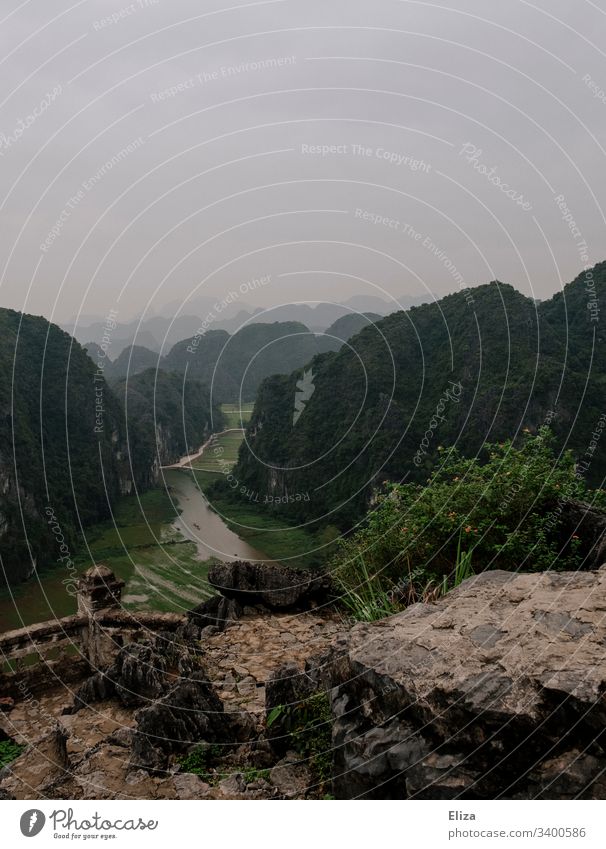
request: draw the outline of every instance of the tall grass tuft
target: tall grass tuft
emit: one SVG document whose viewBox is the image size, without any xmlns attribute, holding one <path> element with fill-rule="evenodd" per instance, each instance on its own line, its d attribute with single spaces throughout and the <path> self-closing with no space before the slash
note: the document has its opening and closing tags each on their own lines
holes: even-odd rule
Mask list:
<svg viewBox="0 0 606 849">
<path fill-rule="evenodd" d="M 394 597 L 394 592 L 392 588 L 386 589 L 379 575 L 371 574 L 365 559 L 359 552 L 352 562 L 348 564 L 347 575 L 338 572 L 335 576 L 339 588 L 341 592 L 341 602 L 349 611 L 353 618 L 359 621 L 372 622 L 389 616 L 397 612 L 400 608 Z"/>
<path fill-rule="evenodd" d="M 459 535 L 453 579 L 453 585 L 449 588 L 448 581 L 448 577 L 445 575 L 442 582 L 442 595 L 445 595 L 449 590 L 459 586 L 465 580 L 475 574 L 472 565 L 473 547 L 466 551 L 462 551 L 462 531 Z"/>
</svg>

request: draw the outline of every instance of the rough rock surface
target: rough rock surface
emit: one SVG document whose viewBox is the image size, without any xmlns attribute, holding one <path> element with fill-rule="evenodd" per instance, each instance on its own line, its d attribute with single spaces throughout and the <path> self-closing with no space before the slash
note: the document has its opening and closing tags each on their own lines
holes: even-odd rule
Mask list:
<svg viewBox="0 0 606 849">
<path fill-rule="evenodd" d="M 269 780 L 278 790 L 282 797 L 292 799 L 299 799 L 304 798 L 309 789 L 313 785 L 314 781 L 311 771 L 306 764 L 296 752 L 290 752 L 270 770 Z"/>
<path fill-rule="evenodd" d="M 316 652 L 326 652 L 336 633 L 347 629 L 347 624 L 329 612 L 270 613 L 247 609 L 226 633 L 199 636 L 199 627 L 191 645 L 173 637 L 172 644 L 152 640 L 123 647 L 105 674 L 98 673 L 85 681 L 92 699 L 74 711 L 71 687 L 59 685 L 39 698 L 18 699 L 10 713 L 0 713 L 0 728 L 18 743 L 29 743 L 59 724 L 66 734 L 67 767 L 33 778 L 28 787 L 19 779 L 28 751 L 7 767 L 0 782 L 0 793 L 23 799 L 51 798 L 56 799 L 289 799 L 295 785 L 313 797 L 318 791 L 308 779 L 305 765 L 282 762 L 280 769 L 270 776 L 282 757 L 264 741 L 265 684 L 276 668 L 289 661 L 302 670 Z M 228 740 L 221 748 L 221 760 L 204 776 L 178 771 L 178 759 L 196 744 L 221 740 Z M 193 662 L 201 680 L 191 689 L 194 672 L 184 672 Z M 152 657 L 156 649 L 162 655 L 163 663 Z M 148 663 L 137 672 L 137 659 Z M 101 681 L 109 683 L 107 691 L 98 688 Z M 174 657 L 181 658 L 180 672 Z"/>
<path fill-rule="evenodd" d="M 21 798 L 27 798 L 34 787 L 43 795 L 54 783 L 64 777 L 68 768 L 68 759 L 66 746 L 67 734 L 59 724 L 55 723 L 50 730 L 44 732 L 36 739 L 30 742 L 26 750 L 11 767 L 6 767 L 0 774 L 8 778 L 3 784 L 3 789 Z"/>
<path fill-rule="evenodd" d="M 303 665 L 290 661 L 277 668 L 268 678 L 265 688 L 265 703 L 267 728 L 266 735 L 268 742 L 277 753 L 285 753 L 292 743 L 291 735 L 295 729 L 294 724 L 293 708 L 305 702 L 312 696 L 319 693 L 327 693 L 331 686 L 329 671 L 331 652 L 327 650 L 307 659 Z"/>
<path fill-rule="evenodd" d="M 167 768 L 169 755 L 175 752 L 183 752 L 189 747 L 197 743 L 206 742 L 215 744 L 232 743 L 236 738 L 237 732 L 233 718 L 225 713 L 222 702 L 209 682 L 207 672 L 199 671 L 181 680 L 161 699 L 138 711 L 135 716 L 137 723 L 132 749 L 132 767 L 164 772 Z"/>
<path fill-rule="evenodd" d="M 333 710 L 336 717 L 333 730 L 336 759 L 334 786 L 336 797 L 415 798 L 602 798 L 606 796 L 604 728 L 606 721 L 606 569 L 595 572 L 522 574 L 490 571 L 468 580 L 435 605 L 419 604 L 383 621 L 358 625 L 338 641 L 333 662 Z"/>
<path fill-rule="evenodd" d="M 141 705 L 160 697 L 177 676 L 188 675 L 194 668 L 195 662 L 186 645 L 177 643 L 174 639 L 158 636 L 153 639 L 127 645 L 119 650 L 114 662 L 107 670 L 98 672 L 86 680 L 76 692 L 75 710 L 92 703 L 116 697 L 125 705 L 132 706 Z"/>
<path fill-rule="evenodd" d="M 315 576 L 309 572 L 296 570 L 279 564 L 255 563 L 244 561 L 214 564 L 209 571 L 208 582 L 228 599 L 235 599 L 243 605 L 262 605 L 273 610 L 281 610 L 312 606 L 314 602 L 319 603 L 328 601 L 330 591 L 328 578 Z"/>
<path fill-rule="evenodd" d="M 117 650 L 108 668 L 89 678 L 76 699 L 67 681 L 33 695 L 26 687 L 8 712 L 0 711 L 0 733 L 29 747 L 0 773 L 0 797 L 24 799 L 258 799 L 321 798 L 326 791 L 334 751 L 333 791 L 339 798 L 606 798 L 606 566 L 595 572 L 523 574 L 490 572 L 471 578 L 436 604 L 418 605 L 378 623 L 350 626 L 330 607 L 301 612 L 255 608 L 230 599 L 237 617 L 226 632 L 192 615 L 173 632 L 156 631 L 152 639 Z M 332 748 L 326 740 L 328 700 L 329 691 L 334 719 Z M 281 710 L 269 729 L 265 717 L 276 707 L 295 706 L 295 711 Z M 237 576 L 248 587 L 252 572 L 245 567 Z M 262 570 L 256 603 L 268 586 Z M 303 598 L 314 605 L 315 590 Z"/>
<path fill-rule="evenodd" d="M 213 627 L 220 631 L 225 630 L 231 622 L 238 620 L 241 616 L 243 611 L 242 607 L 236 599 L 228 599 L 220 595 L 216 595 L 207 600 L 196 607 L 188 613 L 188 620 L 200 628 Z"/>
<path fill-rule="evenodd" d="M 299 676 L 314 677 L 321 671 L 316 658 L 326 653 L 335 636 L 348 630 L 348 625 L 339 616 L 310 612 L 298 614 L 277 613 L 273 615 L 252 615 L 234 623 L 226 634 L 218 633 L 203 642 L 203 658 L 212 681 L 228 710 L 245 710 L 258 717 L 259 723 L 263 723 L 266 709 L 266 685 L 271 680 L 272 694 L 269 705 L 288 703 L 288 695 L 297 684 Z M 276 671 L 288 663 L 291 670 L 280 676 L 283 680 L 278 684 L 275 679 Z M 288 679 L 291 674 L 295 676 L 294 682 Z"/>
</svg>

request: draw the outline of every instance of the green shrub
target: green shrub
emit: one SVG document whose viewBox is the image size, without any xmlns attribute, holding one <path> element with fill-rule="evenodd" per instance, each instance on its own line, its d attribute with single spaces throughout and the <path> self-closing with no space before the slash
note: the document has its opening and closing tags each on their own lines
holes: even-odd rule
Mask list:
<svg viewBox="0 0 606 849">
<path fill-rule="evenodd" d="M 326 693 L 317 693 L 294 705 L 278 705 L 272 709 L 267 718 L 268 729 L 280 718 L 289 732 L 293 748 L 301 757 L 306 759 L 322 790 L 332 777 L 333 756 L 332 749 L 332 716 L 329 698 Z"/>
<path fill-rule="evenodd" d="M 247 768 L 242 774 L 245 785 L 260 780 L 269 781 L 271 769 Z"/>
<path fill-rule="evenodd" d="M 381 580 L 379 576 L 371 573 L 363 554 L 359 552 L 356 557 L 353 567 L 346 571 L 340 569 L 335 572 L 336 584 L 341 593 L 340 600 L 355 620 L 369 622 L 384 618 L 396 612 L 400 608 L 395 600 L 393 591 L 386 588 L 386 582 Z M 355 574 L 355 580 L 351 580 Z"/>
<path fill-rule="evenodd" d="M 191 773 L 202 776 L 207 776 L 211 767 L 220 759 L 223 752 L 222 747 L 218 746 L 214 746 L 203 743 L 198 745 L 184 757 L 180 759 L 180 764 L 181 768 L 184 772 Z"/>
<path fill-rule="evenodd" d="M 581 562 L 582 540 L 576 535 L 567 538 L 563 530 L 561 504 L 570 499 L 587 501 L 602 507 L 606 504 L 604 491 L 589 492 L 581 476 L 576 474 L 574 458 L 568 451 L 555 458 L 550 430 L 544 427 L 534 436 L 526 432 L 518 446 L 511 441 L 486 445 L 481 457 L 465 459 L 454 449 L 440 449 L 440 466 L 432 473 L 426 485 L 398 484 L 389 486 L 359 531 L 341 543 L 332 565 L 343 594 L 343 603 L 358 619 L 381 618 L 391 606 L 403 606 L 422 597 L 436 597 L 472 574 L 472 557 L 475 571 L 498 568 L 508 570 L 539 571 L 549 569 L 577 569 Z"/>
<path fill-rule="evenodd" d="M 25 746 L 18 744 L 11 740 L 0 741 L 0 768 L 5 766 L 17 758 L 24 750 Z"/>
</svg>

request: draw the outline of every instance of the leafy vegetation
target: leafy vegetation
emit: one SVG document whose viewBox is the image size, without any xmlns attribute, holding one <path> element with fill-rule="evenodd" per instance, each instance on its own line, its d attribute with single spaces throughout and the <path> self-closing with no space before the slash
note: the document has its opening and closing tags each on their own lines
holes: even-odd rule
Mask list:
<svg viewBox="0 0 606 849">
<path fill-rule="evenodd" d="M 245 769 L 242 774 L 245 783 L 248 784 L 261 780 L 265 781 L 269 781 L 271 769 L 264 768 L 266 769 L 252 768 Z"/>
<path fill-rule="evenodd" d="M 237 461 L 239 449 L 243 439 L 243 430 L 231 430 L 226 432 L 215 434 L 205 448 L 203 454 L 192 462 L 192 467 L 197 471 L 202 471 L 218 478 L 231 472 Z"/>
<path fill-rule="evenodd" d="M 571 451 L 555 457 L 552 433 L 544 426 L 535 436 L 527 432 L 519 445 L 510 440 L 487 445 L 479 457 L 464 459 L 456 449 L 440 449 L 440 464 L 425 484 L 391 484 L 356 533 L 341 541 L 332 565 L 343 592 L 343 601 L 356 619 L 378 619 L 415 600 L 440 595 L 478 571 L 495 568 L 530 571 L 580 568 L 589 543 L 582 538 L 582 528 L 570 535 L 561 506 L 572 499 L 606 507 L 606 492 L 591 492 L 578 472 Z"/>
<path fill-rule="evenodd" d="M 197 745 L 185 756 L 179 760 L 182 771 L 202 776 L 208 778 L 211 770 L 220 760 L 224 753 L 224 747 L 202 743 Z"/>
<path fill-rule="evenodd" d="M 18 744 L 11 740 L 0 741 L 0 769 L 2 768 L 17 758 L 25 748 L 25 746 Z"/>
<path fill-rule="evenodd" d="M 320 692 L 312 695 L 298 703 L 291 705 L 277 705 L 269 714 L 266 721 L 267 729 L 271 728 L 279 717 L 281 721 L 281 727 L 289 736 L 292 747 L 302 758 L 306 759 L 320 787 L 320 793 L 330 781 L 332 774 L 333 759 L 332 740 L 332 713 L 328 694 Z"/>
<path fill-rule="evenodd" d="M 352 312 L 344 315 L 336 320 L 325 332 L 326 339 L 334 341 L 339 340 L 344 342 L 348 340 L 362 329 L 367 326 L 381 320 L 382 316 L 376 313 L 360 313 Z M 332 345 L 332 349 L 337 350 L 341 345 Z M 336 336 L 336 340 L 332 338 Z"/>
<path fill-rule="evenodd" d="M 393 588 L 387 588 L 385 581 L 371 571 L 362 552 L 352 553 L 353 563 L 345 570 L 340 562 L 335 572 L 337 586 L 341 592 L 340 600 L 353 618 L 357 620 L 370 622 L 384 618 L 396 612 L 400 609 L 394 598 Z"/>
<path fill-rule="evenodd" d="M 207 577 L 211 561 L 200 561 L 196 544 L 181 537 L 171 526 L 179 514 L 170 489 L 154 488 L 138 495 L 120 498 L 113 507 L 113 518 L 86 528 L 83 533 L 81 549 L 73 555 L 72 573 L 61 563 L 40 570 L 37 581 L 18 584 L 10 589 L 0 589 L 0 618 L 3 630 L 76 613 L 76 598 L 66 591 L 66 585 L 93 562 L 103 562 L 119 577 L 126 581 L 123 597 L 124 608 L 132 610 L 149 609 L 165 612 L 183 612 L 210 595 Z M 167 472 L 166 476 L 169 487 L 171 476 L 180 472 Z"/>
<path fill-rule="evenodd" d="M 240 774 L 246 784 L 261 780 L 269 781 L 270 770 L 253 767 L 243 768 L 238 768 L 228 762 L 231 747 L 201 743 L 196 746 L 185 756 L 178 761 L 182 771 L 200 776 L 206 782 L 211 785 L 215 785 L 221 780 L 236 774 Z"/>
<path fill-rule="evenodd" d="M 0 469 L 5 481 L 0 501 L 3 530 L 0 540 L 0 554 L 5 578 L 11 583 L 24 579 L 36 561 L 39 567 L 65 553 L 59 547 L 64 543 L 72 551 L 78 546 L 80 528 L 108 517 L 111 505 L 125 488 L 134 484 L 141 489 L 148 485 L 151 468 L 149 458 L 131 462 L 121 421 L 120 405 L 94 364 L 75 340 L 45 319 L 0 308 Z M 47 508 L 57 517 L 56 534 L 49 527 Z"/>
<path fill-rule="evenodd" d="M 117 385 L 118 398 L 104 379 L 104 361 L 96 348 L 97 363 L 93 362 L 77 342 L 54 325 L 40 318 L 0 309 L 0 442 L 3 452 L 0 458 L 0 472 L 7 477 L 0 500 L 3 531 L 0 539 L 1 575 L 12 585 L 25 578 L 34 565 L 40 570 L 63 557 L 63 563 L 85 549 L 84 529 L 108 519 L 117 500 L 125 492 L 143 492 L 154 484 L 154 470 L 161 463 L 173 460 L 202 443 L 213 421 L 221 427 L 222 421 L 220 410 L 212 410 L 208 391 L 198 383 L 151 369 Z"/>
<path fill-rule="evenodd" d="M 159 354 L 141 345 L 131 345 L 123 350 L 115 360 L 106 366 L 106 376 L 108 380 L 119 380 L 127 377 L 131 378 L 140 373 L 150 369 L 157 369 L 160 361 Z"/>
<path fill-rule="evenodd" d="M 221 405 L 221 411 L 223 415 L 224 424 L 226 428 L 236 428 L 240 429 L 245 427 L 250 420 L 253 409 L 252 405 L 246 405 L 241 407 L 237 404 L 231 404 L 225 403 Z"/>
<path fill-rule="evenodd" d="M 282 519 L 269 509 L 262 495 L 253 493 L 245 500 L 233 496 L 223 484 L 223 475 L 194 470 L 194 474 L 198 485 L 208 498 L 210 505 L 222 518 L 230 529 L 256 549 L 264 554 L 270 559 L 280 561 L 287 565 L 302 568 L 318 568 L 324 564 L 335 543 L 338 533 L 335 528 L 327 527 L 310 531 L 303 527 L 298 527 L 286 518 Z"/>
</svg>

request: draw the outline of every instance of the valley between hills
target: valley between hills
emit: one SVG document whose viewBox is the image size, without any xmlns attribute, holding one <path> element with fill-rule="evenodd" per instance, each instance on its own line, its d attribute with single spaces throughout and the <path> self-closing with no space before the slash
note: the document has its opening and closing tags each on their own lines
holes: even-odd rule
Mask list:
<svg viewBox="0 0 606 849">
<path fill-rule="evenodd" d="M 591 737 L 605 682 L 603 608 L 606 554 L 604 340 L 596 305 L 606 296 L 606 263 L 600 263 L 540 305 L 497 281 L 380 319 L 366 318 L 344 345 L 314 353 L 288 374 L 279 371 L 310 352 L 299 327 L 289 328 L 298 341 L 284 354 L 282 327 L 262 326 L 256 342 L 265 347 L 269 335 L 279 346 L 250 383 L 245 380 L 250 333 L 234 357 L 244 398 L 224 379 L 220 390 L 232 399 L 217 401 L 201 377 L 147 366 L 133 375 L 103 379 L 83 347 L 51 325 L 45 359 L 20 355 L 21 335 L 11 337 L 20 382 L 0 388 L 17 401 L 0 425 L 15 433 L 15 472 L 4 463 L 2 548 L 7 586 L 0 597 L 2 669 L 0 796 L 15 798 L 304 799 L 339 798 L 603 798 L 605 761 L 601 737 Z M 73 362 L 59 405 L 32 407 L 28 393 L 48 367 L 61 375 L 64 362 Z M 4 310 L 4 351 L 20 318 Z M 83 405 L 83 397 L 101 385 L 101 411 Z M 44 323 L 26 316 L 25 336 L 39 337 Z M 526 757 L 518 752 L 519 735 L 534 742 Z M 36 554 L 32 569 L 24 570 L 24 550 Z M 208 358 L 218 340 L 206 340 Z"/>
</svg>

